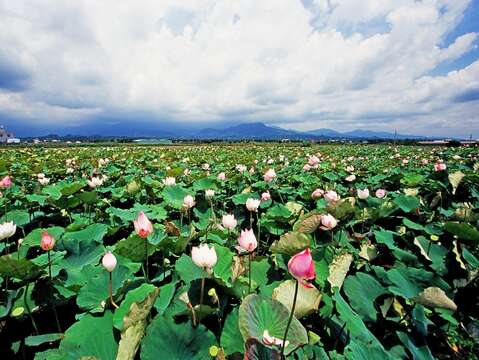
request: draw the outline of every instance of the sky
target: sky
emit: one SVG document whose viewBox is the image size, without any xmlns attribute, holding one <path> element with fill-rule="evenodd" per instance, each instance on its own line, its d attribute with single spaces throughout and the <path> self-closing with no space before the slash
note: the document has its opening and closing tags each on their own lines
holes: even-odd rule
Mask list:
<svg viewBox="0 0 479 360">
<path fill-rule="evenodd" d="M 479 136 L 479 0 L 210 0 L 74 0 L 0 0 L 0 123 L 21 134 L 53 132 L 58 129 L 76 130 L 88 128 L 180 125 L 189 128 L 198 128 L 206 124 L 218 127 L 247 122 L 260 122 L 289 129 L 304 130 L 327 128 L 343 131 L 362 129 L 434 136 Z"/>
</svg>

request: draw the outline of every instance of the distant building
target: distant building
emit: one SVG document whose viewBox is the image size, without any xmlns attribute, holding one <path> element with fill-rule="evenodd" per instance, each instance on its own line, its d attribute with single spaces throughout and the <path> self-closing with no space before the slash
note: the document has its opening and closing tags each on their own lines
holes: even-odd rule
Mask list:
<svg viewBox="0 0 479 360">
<path fill-rule="evenodd" d="M 0 128 L 0 143 L 15 143 L 20 141 L 20 140 L 15 138 L 13 133 L 8 133 L 3 125 L 1 125 Z M 8 141 L 11 139 L 15 139 L 15 141 Z"/>
</svg>

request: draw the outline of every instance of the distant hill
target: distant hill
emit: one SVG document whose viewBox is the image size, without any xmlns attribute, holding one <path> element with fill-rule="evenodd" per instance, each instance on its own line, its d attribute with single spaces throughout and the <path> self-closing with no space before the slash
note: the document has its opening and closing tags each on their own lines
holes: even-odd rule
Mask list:
<svg viewBox="0 0 479 360">
<path fill-rule="evenodd" d="M 209 139 L 284 139 L 286 138 L 291 139 L 310 138 L 314 138 L 314 135 L 300 133 L 295 131 L 283 129 L 278 127 L 267 126 L 263 123 L 257 122 L 259 123 L 247 123 L 225 128 L 217 129 L 219 128 L 207 128 L 191 134 L 192 138 Z"/>
<path fill-rule="evenodd" d="M 424 136 L 397 134 L 386 132 L 379 132 L 367 130 L 362 130 L 358 129 L 351 131 L 342 133 L 334 130 L 322 128 L 322 129 L 308 131 L 307 133 L 316 135 L 320 136 L 324 136 L 334 138 L 350 138 L 373 139 L 398 139 L 396 140 L 413 139 L 415 140 L 420 139 L 425 139 L 426 137 Z"/>
</svg>

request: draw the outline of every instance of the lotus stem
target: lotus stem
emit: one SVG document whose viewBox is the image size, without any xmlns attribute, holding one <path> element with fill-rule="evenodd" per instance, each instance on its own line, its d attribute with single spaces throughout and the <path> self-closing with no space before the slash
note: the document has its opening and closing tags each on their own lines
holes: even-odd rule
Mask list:
<svg viewBox="0 0 479 360">
<path fill-rule="evenodd" d="M 261 243 L 260 240 L 261 230 L 261 226 L 259 218 L 259 212 L 256 212 L 256 216 L 258 231 L 257 243 L 258 243 L 257 251 L 259 254 L 259 248 Z"/>
<path fill-rule="evenodd" d="M 37 336 L 39 333 L 38 328 L 34 319 L 33 315 L 32 315 L 30 307 L 27 300 L 28 290 L 30 283 L 31 282 L 27 282 L 24 294 L 24 300 L 25 308 L 31 320 L 31 322 Z"/>
<path fill-rule="evenodd" d="M 144 271 L 145 279 L 145 283 L 148 283 L 149 278 L 148 273 L 149 262 L 148 257 L 148 242 L 147 238 L 144 238 L 145 246 L 145 273 Z"/>
<path fill-rule="evenodd" d="M 51 269 L 51 257 L 50 250 L 47 251 L 48 259 L 48 263 L 49 275 L 50 281 L 52 280 Z"/>
<path fill-rule="evenodd" d="M 111 305 L 115 308 L 116 308 L 120 307 L 115 303 L 113 299 L 112 286 L 112 274 L 113 273 L 109 272 L 109 297 Z"/>
<path fill-rule="evenodd" d="M 204 291 L 205 281 L 205 277 L 203 276 L 201 280 L 200 298 L 199 306 L 200 312 L 203 303 Z M 198 319 L 198 324 L 200 323 L 201 319 L 202 318 Z"/>
<path fill-rule="evenodd" d="M 295 289 L 294 293 L 293 302 L 289 319 L 286 327 L 282 345 L 281 350 L 281 359 L 285 359 L 284 353 L 286 342 L 287 336 L 291 322 L 293 317 L 297 299 L 298 289 L 299 284 L 297 280 L 295 280 Z"/>
<path fill-rule="evenodd" d="M 251 251 L 248 255 L 249 263 L 248 269 L 249 275 L 248 290 L 248 294 L 252 293 L 251 292 L 251 266 L 252 254 Z"/>
</svg>

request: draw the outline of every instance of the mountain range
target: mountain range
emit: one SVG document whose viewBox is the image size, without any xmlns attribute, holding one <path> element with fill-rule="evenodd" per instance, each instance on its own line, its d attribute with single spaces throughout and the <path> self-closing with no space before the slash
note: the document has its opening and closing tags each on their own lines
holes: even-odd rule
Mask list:
<svg viewBox="0 0 479 360">
<path fill-rule="evenodd" d="M 284 139 L 295 140 L 345 139 L 356 140 L 361 139 L 376 140 L 389 140 L 394 139 L 401 140 L 408 139 L 415 140 L 427 138 L 422 136 L 373 131 L 360 129 L 346 132 L 339 132 L 331 129 L 323 128 L 306 131 L 297 131 L 269 125 L 259 122 L 254 123 L 244 123 L 227 127 L 191 127 L 187 128 L 180 125 L 143 124 L 139 123 L 126 125 L 108 124 L 92 124 L 81 127 L 58 129 L 54 136 L 51 132 L 44 132 L 36 135 L 30 134 L 17 134 L 23 138 L 31 138 L 37 136 L 42 139 L 65 138 L 99 139 L 106 138 L 158 138 L 181 139 L 216 140 L 280 140 Z"/>
</svg>

